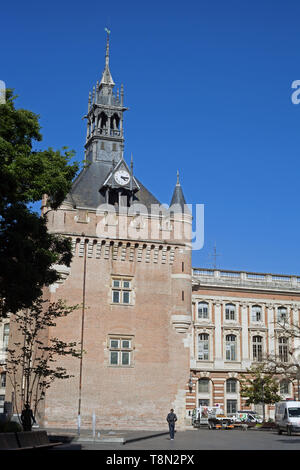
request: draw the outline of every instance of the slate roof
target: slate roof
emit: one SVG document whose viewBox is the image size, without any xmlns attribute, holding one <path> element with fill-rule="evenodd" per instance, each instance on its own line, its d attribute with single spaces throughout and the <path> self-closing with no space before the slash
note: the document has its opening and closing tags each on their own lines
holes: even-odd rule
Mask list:
<svg viewBox="0 0 300 470">
<path fill-rule="evenodd" d="M 112 169 L 112 165 L 111 162 L 97 161 L 92 163 L 83 169 L 74 181 L 71 191 L 66 197 L 65 202 L 70 204 L 75 208 L 82 208 L 97 209 L 98 206 L 105 203 L 105 196 L 99 192 Z M 134 201 L 142 204 L 150 209 L 152 204 L 161 204 L 150 191 L 135 177 L 135 178 L 140 188 L 134 195 Z"/>
</svg>

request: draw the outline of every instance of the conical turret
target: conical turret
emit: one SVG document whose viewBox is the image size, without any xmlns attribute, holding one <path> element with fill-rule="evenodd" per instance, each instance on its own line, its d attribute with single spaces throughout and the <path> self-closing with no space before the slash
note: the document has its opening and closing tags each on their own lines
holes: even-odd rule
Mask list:
<svg viewBox="0 0 300 470">
<path fill-rule="evenodd" d="M 183 194 L 182 188 L 179 181 L 179 172 L 177 169 L 177 180 L 176 184 L 171 201 L 170 205 L 172 209 L 172 211 L 184 212 L 186 203 L 185 198 Z"/>
</svg>

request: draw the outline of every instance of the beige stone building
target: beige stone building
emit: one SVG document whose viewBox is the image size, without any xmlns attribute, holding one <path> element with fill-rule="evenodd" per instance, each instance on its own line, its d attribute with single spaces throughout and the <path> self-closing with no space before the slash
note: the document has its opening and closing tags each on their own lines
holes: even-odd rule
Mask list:
<svg viewBox="0 0 300 470">
<path fill-rule="evenodd" d="M 192 269 L 193 292 L 192 297 L 192 311 L 193 323 L 191 345 L 191 368 L 193 387 L 187 394 L 187 416 L 192 408 L 201 404 L 210 405 L 220 404 L 227 414 L 246 408 L 244 402 L 240 395 L 240 374 L 245 372 L 253 364 L 259 364 L 267 355 L 276 356 L 284 363 L 291 361 L 290 351 L 299 349 L 299 339 L 289 337 L 279 321 L 283 320 L 291 325 L 299 325 L 300 297 L 300 277 L 293 276 L 206 269 Z M 280 393 L 283 397 L 297 397 L 296 383 L 291 383 L 279 377 Z M 268 416 L 273 417 L 273 406 L 267 408 Z"/>
</svg>

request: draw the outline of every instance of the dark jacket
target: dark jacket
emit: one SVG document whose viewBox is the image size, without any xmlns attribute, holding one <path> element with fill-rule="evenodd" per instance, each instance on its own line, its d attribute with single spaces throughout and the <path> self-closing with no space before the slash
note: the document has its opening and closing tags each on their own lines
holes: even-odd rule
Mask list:
<svg viewBox="0 0 300 470">
<path fill-rule="evenodd" d="M 177 422 L 177 417 L 175 413 L 170 412 L 167 416 L 167 418 L 166 419 L 169 424 L 175 424 L 176 420 Z"/>
</svg>

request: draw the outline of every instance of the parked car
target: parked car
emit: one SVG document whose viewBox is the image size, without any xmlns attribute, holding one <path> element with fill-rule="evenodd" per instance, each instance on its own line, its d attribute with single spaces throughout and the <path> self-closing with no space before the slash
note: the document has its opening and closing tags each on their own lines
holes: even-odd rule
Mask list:
<svg viewBox="0 0 300 470">
<path fill-rule="evenodd" d="M 278 434 L 282 434 L 283 431 L 287 432 L 288 435 L 292 435 L 293 432 L 300 432 L 300 401 L 287 400 L 285 401 L 276 403 L 275 408 L 275 423 L 277 430 Z"/>
</svg>

